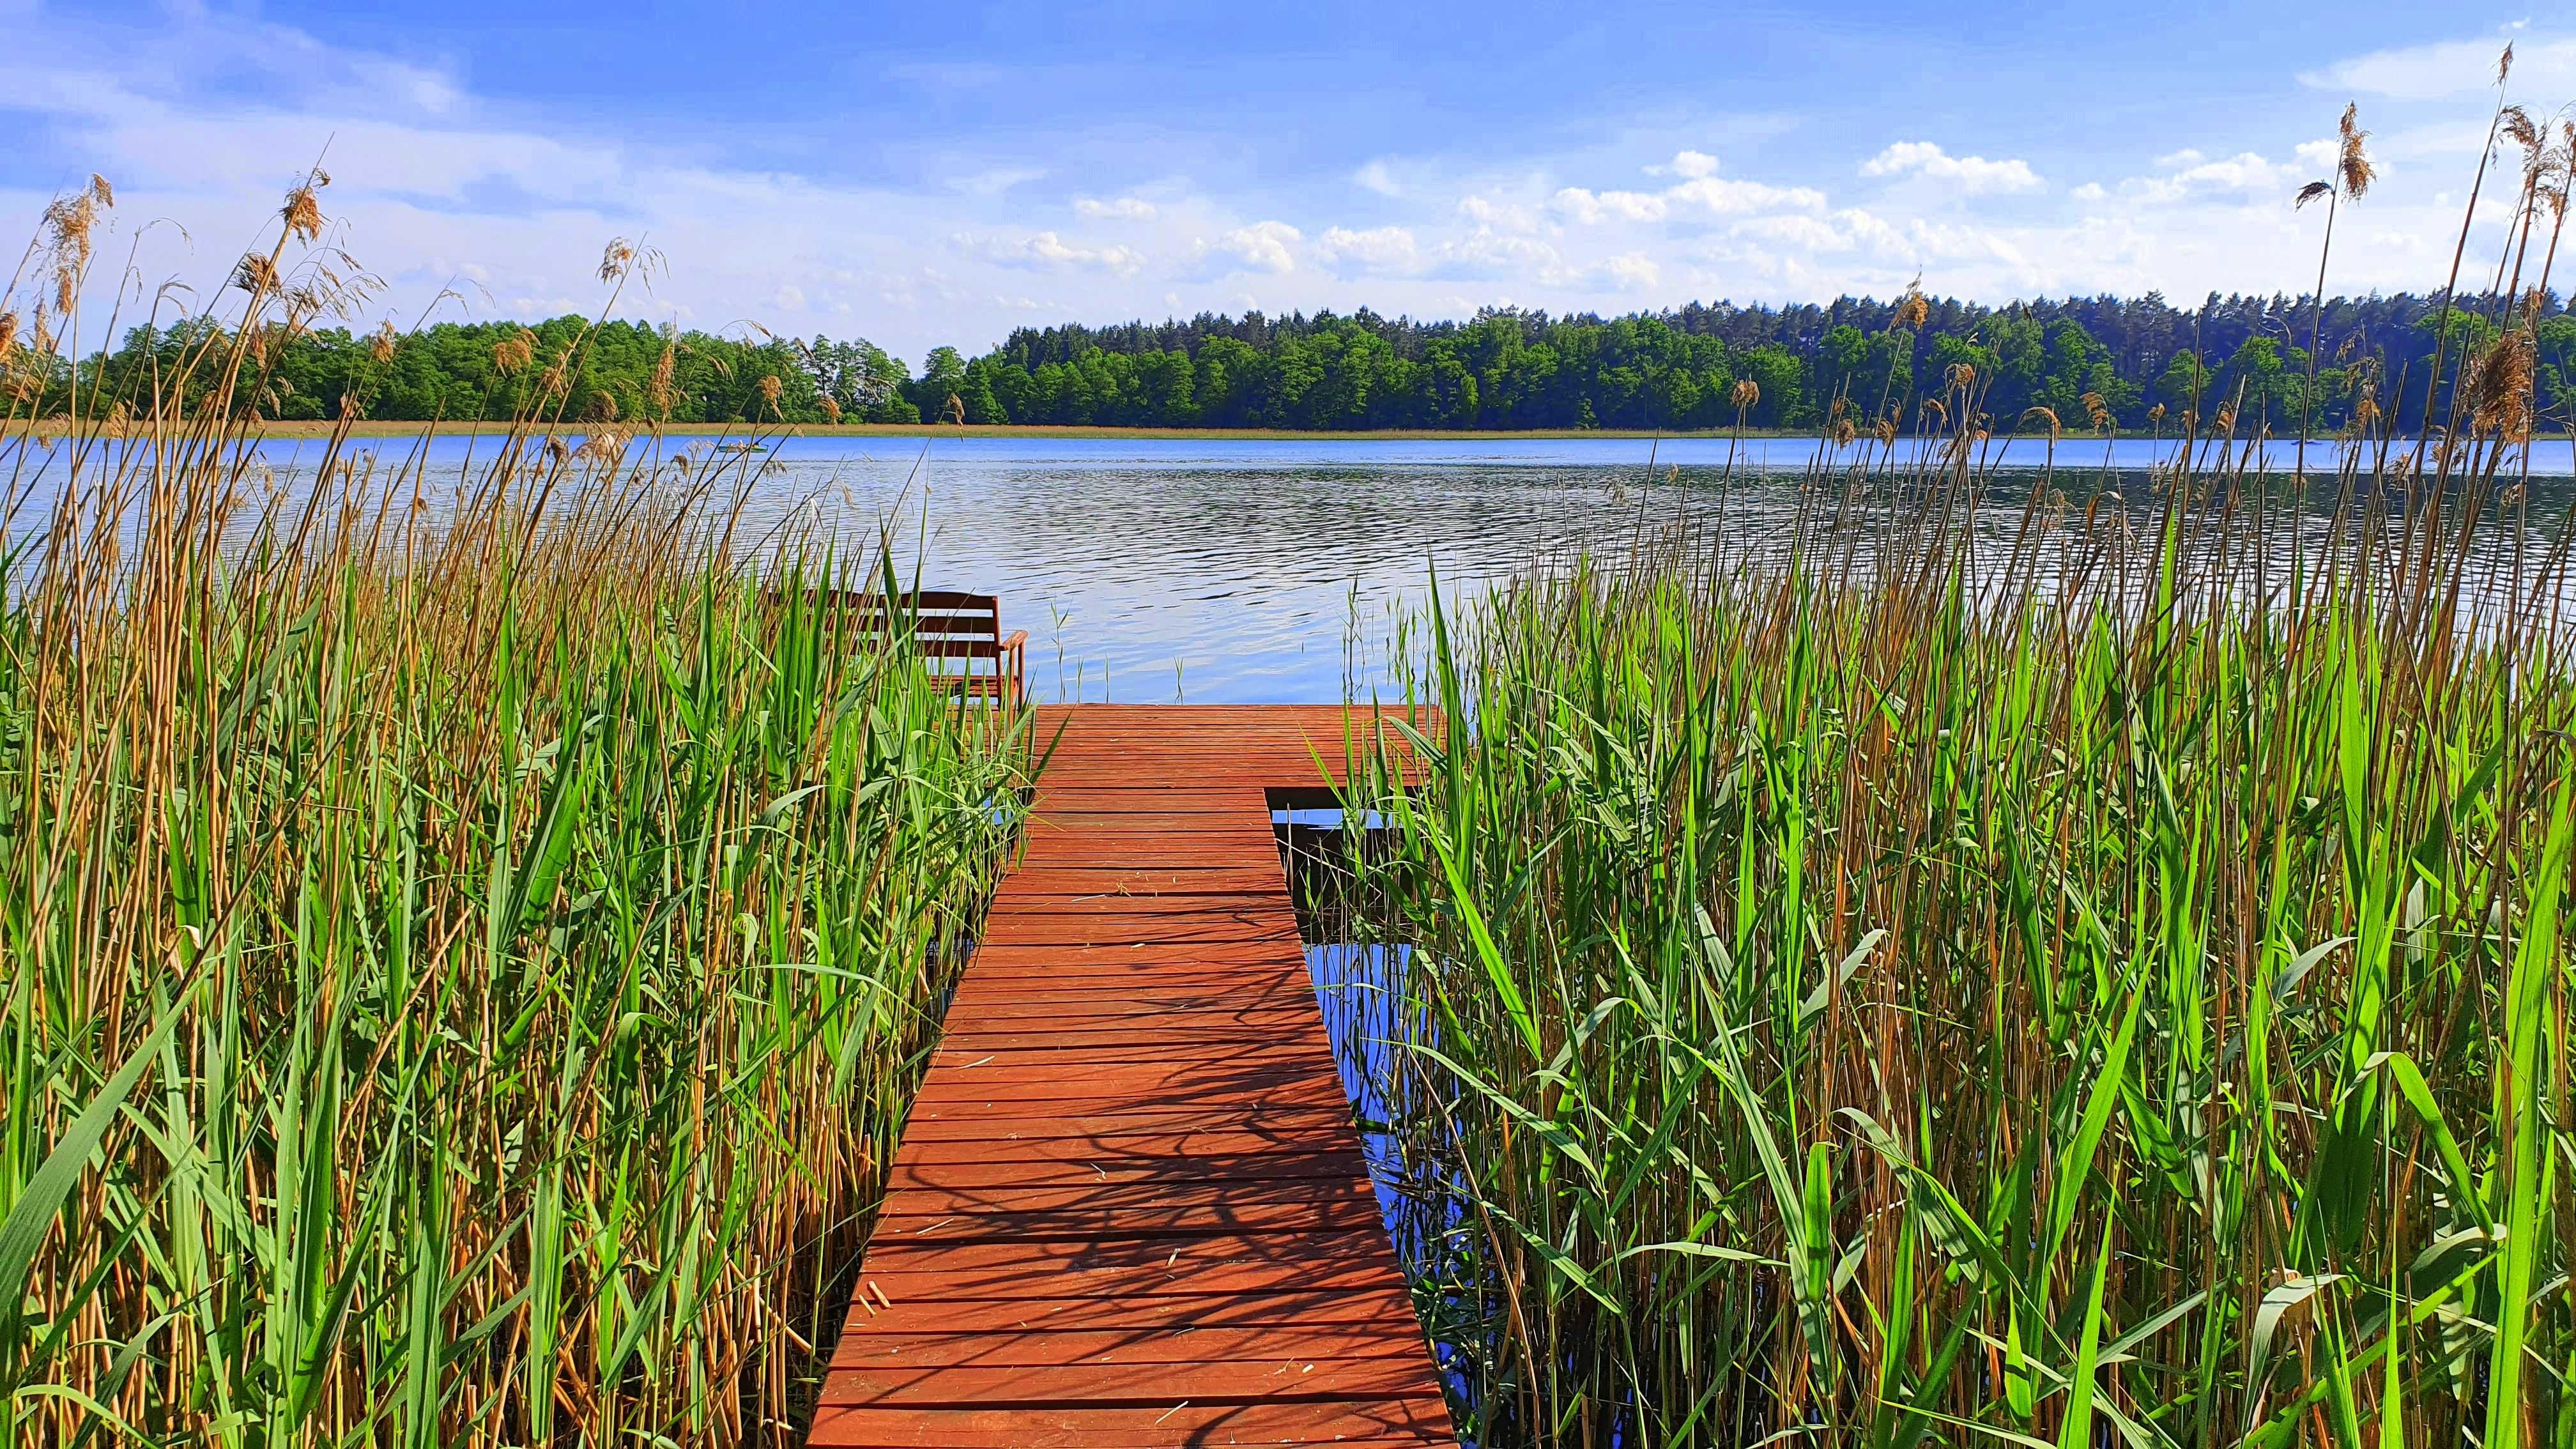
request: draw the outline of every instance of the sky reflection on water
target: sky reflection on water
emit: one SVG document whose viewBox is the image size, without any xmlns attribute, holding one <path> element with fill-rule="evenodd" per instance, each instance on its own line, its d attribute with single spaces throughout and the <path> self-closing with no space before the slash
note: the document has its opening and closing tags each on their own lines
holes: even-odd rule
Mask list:
<svg viewBox="0 0 2576 1449">
<path fill-rule="evenodd" d="M 1028 629 L 1031 691 L 1039 700 L 1334 702 L 1381 679 L 1392 617 L 1425 599 L 1435 567 L 1444 595 L 1468 594 L 1576 546 L 1622 553 L 1636 538 L 1695 523 L 1733 546 L 1759 549 L 1779 538 L 1798 504 L 1797 474 L 1816 452 L 1813 440 L 1747 440 L 1726 483 L 1729 439 L 1208 440 L 946 437 L 795 439 L 743 465 L 747 536 L 758 537 L 798 516 L 828 528 L 849 552 L 869 549 L 883 521 L 893 526 L 897 566 L 925 586 L 1000 593 L 1006 626 Z M 2111 446 L 2070 440 L 2057 450 L 2058 486 L 2080 497 L 2111 477 L 2135 504 L 2149 496 L 2143 469 L 2172 448 L 2126 440 Z M 493 439 L 439 438 L 422 468 L 434 495 L 492 458 Z M 2564 507 L 2571 450 L 2545 439 L 2534 457 L 2535 495 Z M 261 456 L 273 479 L 307 480 L 321 448 L 305 442 L 264 444 Z M 379 470 L 402 466 L 409 443 L 371 443 Z M 1999 505 L 1985 523 L 2006 541 L 2019 509 Z M 713 440 L 681 437 L 666 446 L 708 461 Z M 2039 464 L 2042 444 L 2014 442 L 2004 462 Z M 2018 496 L 2030 474 L 2015 473 L 1996 488 Z M 38 523 L 43 512 L 22 509 L 12 528 Z M 2288 466 L 2289 445 L 2272 443 L 2273 462 Z"/>
</svg>

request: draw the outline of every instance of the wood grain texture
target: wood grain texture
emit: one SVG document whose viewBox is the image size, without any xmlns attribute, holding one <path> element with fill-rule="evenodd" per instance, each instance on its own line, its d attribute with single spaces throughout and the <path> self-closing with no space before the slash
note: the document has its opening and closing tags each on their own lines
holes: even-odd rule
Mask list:
<svg viewBox="0 0 2576 1449">
<path fill-rule="evenodd" d="M 1455 1445 L 1438 1377 L 1387 1237 L 1315 998 L 1269 815 L 1270 791 L 1313 793 L 1343 781 L 1381 733 L 1400 751 L 1401 736 L 1367 711 L 1297 707 L 1075 706 L 1039 710 L 1036 735 L 1044 760 L 1019 861 L 1003 881 L 916 1101 L 816 1415 L 813 1446 L 870 1446 Z"/>
</svg>

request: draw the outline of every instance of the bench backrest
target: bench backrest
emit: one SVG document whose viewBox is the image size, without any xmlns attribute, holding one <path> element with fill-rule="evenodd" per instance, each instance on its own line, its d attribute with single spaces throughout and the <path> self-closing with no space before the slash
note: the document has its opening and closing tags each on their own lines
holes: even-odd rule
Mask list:
<svg viewBox="0 0 2576 1449">
<path fill-rule="evenodd" d="M 817 608 L 871 639 L 885 638 L 908 626 L 919 654 L 928 659 L 997 659 L 1001 636 L 998 595 L 928 590 L 894 596 L 894 608 L 888 610 L 886 596 L 858 590 L 818 589 L 810 596 Z"/>
</svg>

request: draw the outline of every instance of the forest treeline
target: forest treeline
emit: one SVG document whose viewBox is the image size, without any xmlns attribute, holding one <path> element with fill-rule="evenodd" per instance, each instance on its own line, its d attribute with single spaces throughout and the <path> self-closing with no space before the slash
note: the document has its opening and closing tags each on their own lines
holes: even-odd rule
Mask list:
<svg viewBox="0 0 2576 1449">
<path fill-rule="evenodd" d="M 1460 322 L 1387 318 L 1373 312 L 1198 317 L 1161 323 L 1021 329 L 981 357 L 936 347 L 918 375 L 866 340 L 732 338 L 624 322 L 440 323 L 406 335 L 319 329 L 263 340 L 257 407 L 274 419 L 332 418 L 346 405 L 371 418 L 462 421 L 506 416 L 543 394 L 571 420 L 874 422 L 1293 429 L 1623 429 L 1814 428 L 1827 422 L 1839 397 L 1864 426 L 1944 389 L 1956 366 L 1974 367 L 1996 427 L 2015 427 L 2035 406 L 2051 409 L 2066 428 L 2157 426 L 2166 415 L 2225 406 L 2278 432 L 2345 427 L 2359 406 L 2420 426 L 2441 316 L 2450 317 L 2444 373 L 2481 354 L 2505 315 L 2498 298 L 2402 294 L 2330 299 L 2321 315 L 2303 298 L 2215 295 L 2187 310 L 2155 294 L 1980 306 L 1951 299 L 1840 299 L 1825 305 L 1701 305 L 1608 318 L 1502 308 Z M 89 398 L 137 398 L 187 350 L 188 330 L 132 329 L 115 349 L 53 379 L 52 408 L 77 384 Z M 2576 413 L 2576 316 L 2541 298 L 2533 359 L 2541 428 L 2561 430 Z"/>
</svg>

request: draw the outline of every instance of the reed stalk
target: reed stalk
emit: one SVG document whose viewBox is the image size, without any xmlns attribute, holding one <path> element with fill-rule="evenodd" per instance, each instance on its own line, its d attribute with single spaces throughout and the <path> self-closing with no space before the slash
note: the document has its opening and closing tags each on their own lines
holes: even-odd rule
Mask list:
<svg viewBox="0 0 2576 1449">
<path fill-rule="evenodd" d="M 1014 824 L 1018 770 L 1011 742 L 934 690 L 901 640 L 867 643 L 797 581 L 891 586 L 891 567 L 803 531 L 747 538 L 738 506 L 756 463 L 664 456 L 654 428 L 557 430 L 576 355 L 508 359 L 545 373 L 506 437 L 459 472 L 430 460 L 431 437 L 362 455 L 342 429 L 301 469 L 256 446 L 263 348 L 346 297 L 309 183 L 288 200 L 275 248 L 244 260 L 236 312 L 201 324 L 175 370 L 46 434 L 22 405 L 0 438 L 14 518 L 0 633 L 0 1038 L 8 1111 L 0 1142 L 0 1440 L 14 1444 L 499 1445 L 788 1443 L 794 1439 L 913 1084 Z M 612 289 L 639 258 L 631 246 L 602 268 Z"/>
<path fill-rule="evenodd" d="M 1347 864 L 1383 961 L 1374 1101 L 1408 1207 L 1397 1233 L 1471 1437 L 1483 1446 L 2017 1443 L 2244 1446 L 2570 1443 L 2576 1337 L 2561 1224 L 2571 1219 L 2567 900 L 2576 814 L 2576 642 L 2558 625 L 2572 594 L 2564 503 L 2536 555 L 2474 504 L 2485 476 L 2377 474 L 2366 433 L 2338 445 L 2330 517 L 2240 502 L 2255 471 L 2222 441 L 2157 472 L 2151 499 L 2070 501 L 1986 465 L 1970 379 L 1951 378 L 1953 425 L 1907 465 L 1856 483 L 1823 442 L 1776 536 L 1690 534 L 1558 562 L 1460 607 L 1434 600 L 1398 658 L 1394 691 L 1442 720 L 1411 737 L 1423 783 L 1363 771 L 1349 801 L 1388 829 Z M 2469 450 L 2515 447 L 2525 408 L 2476 409 Z M 2204 426 L 2232 438 L 2235 403 Z"/>
</svg>

